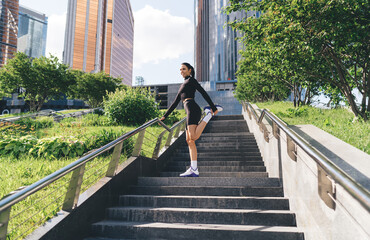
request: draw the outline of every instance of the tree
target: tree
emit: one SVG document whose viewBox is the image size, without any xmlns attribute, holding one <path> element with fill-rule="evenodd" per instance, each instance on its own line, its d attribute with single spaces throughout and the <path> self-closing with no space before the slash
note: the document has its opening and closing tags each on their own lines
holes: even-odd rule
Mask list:
<svg viewBox="0 0 370 240">
<path fill-rule="evenodd" d="M 79 70 L 71 70 L 70 73 L 71 76 L 74 80 L 75 84 L 70 86 L 68 90 L 68 96 L 86 101 L 89 105 L 89 106 L 94 108 L 102 105 L 103 99 L 108 93 L 113 92 L 117 89 L 119 84 L 121 83 L 121 79 L 112 77 L 107 74 L 103 72 L 95 73 L 85 73 Z"/>
<path fill-rule="evenodd" d="M 0 70 L 0 83 L 3 93 L 9 94 L 13 93 L 16 89 L 21 88 L 26 90 L 19 96 L 26 98 L 24 99 L 30 103 L 30 111 L 40 111 L 45 102 L 51 99 L 56 99 L 61 95 L 59 94 L 66 91 L 69 84 L 70 84 L 70 80 L 67 76 L 68 66 L 60 62 L 58 58 L 51 55 L 49 58 L 43 56 L 39 58 L 32 59 L 23 53 L 19 52 L 15 54 L 14 58 L 10 59 L 6 65 Z"/>
<path fill-rule="evenodd" d="M 355 116 L 360 116 L 366 120 L 370 107 L 369 100 L 370 84 L 369 80 L 370 36 L 370 20 L 369 16 L 370 8 L 366 0 L 338 0 L 334 1 L 324 0 L 313 0 L 309 1 L 297 0 L 292 1 L 264 0 L 230 0 L 230 5 L 227 9 L 228 12 L 243 10 L 253 10 L 263 12 L 261 18 L 244 20 L 232 23 L 233 27 L 245 34 L 243 38 L 244 44 L 250 44 L 254 47 L 264 46 L 270 50 L 270 55 L 263 59 L 270 63 L 271 58 L 277 57 L 281 64 L 261 64 L 261 67 L 272 66 L 271 73 L 281 76 L 285 75 L 284 81 L 290 80 L 293 85 L 298 84 L 304 87 L 308 85 L 317 89 L 321 87 L 328 92 L 333 90 L 333 95 L 337 95 L 338 89 L 345 98 Z M 356 103 L 352 91 L 356 88 L 362 93 L 363 99 L 359 107 Z"/>
</svg>

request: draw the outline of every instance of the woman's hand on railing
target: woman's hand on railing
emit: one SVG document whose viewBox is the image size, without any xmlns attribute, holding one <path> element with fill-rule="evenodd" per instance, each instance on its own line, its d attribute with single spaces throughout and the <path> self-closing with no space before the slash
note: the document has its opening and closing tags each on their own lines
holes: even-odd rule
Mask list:
<svg viewBox="0 0 370 240">
<path fill-rule="evenodd" d="M 165 117 L 163 117 L 159 119 L 161 120 L 159 121 L 164 121 L 165 119 Z"/>
</svg>

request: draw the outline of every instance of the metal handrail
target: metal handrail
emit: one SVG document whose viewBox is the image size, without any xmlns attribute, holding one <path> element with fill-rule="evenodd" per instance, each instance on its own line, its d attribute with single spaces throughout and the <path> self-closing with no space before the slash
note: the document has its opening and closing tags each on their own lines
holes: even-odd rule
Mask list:
<svg viewBox="0 0 370 240">
<path fill-rule="evenodd" d="M 361 204 L 368 211 L 370 211 L 370 193 L 364 187 L 359 184 L 329 159 L 327 158 L 308 144 L 299 136 L 287 127 L 284 122 L 270 113 L 267 109 L 263 109 L 263 110 L 259 118 L 257 116 L 254 109 L 250 103 L 246 102 L 247 105 L 252 111 L 256 117 L 256 120 L 260 125 L 265 115 L 266 115 L 281 129 L 291 138 L 293 139 L 295 143 L 303 149 L 308 155 L 314 159 L 316 163 L 320 165 L 333 180 L 337 182 Z"/>
<path fill-rule="evenodd" d="M 59 179 L 93 159 L 97 156 L 111 149 L 125 140 L 148 127 L 158 122 L 161 126 L 165 128 L 167 131 L 172 132 L 174 127 L 170 128 L 167 126 L 160 120 L 156 118 L 129 132 L 125 134 L 113 141 L 105 145 L 93 152 L 82 157 L 74 162 L 59 170 L 38 181 L 33 184 L 14 194 L 0 201 L 0 212 L 17 203 L 48 185 L 55 181 Z"/>
</svg>

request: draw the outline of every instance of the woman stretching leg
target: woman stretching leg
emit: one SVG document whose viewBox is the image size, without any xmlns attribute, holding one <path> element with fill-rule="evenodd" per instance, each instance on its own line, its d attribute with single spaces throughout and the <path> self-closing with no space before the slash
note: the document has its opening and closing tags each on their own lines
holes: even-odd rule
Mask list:
<svg viewBox="0 0 370 240">
<path fill-rule="evenodd" d="M 191 167 L 184 173 L 179 176 L 186 177 L 198 177 L 199 173 L 197 165 L 197 151 L 195 141 L 199 138 L 208 122 L 211 118 L 212 114 L 215 115 L 222 110 L 222 106 L 215 106 L 210 98 L 204 89 L 200 85 L 197 80 L 192 77 L 195 75 L 194 69 L 191 65 L 187 63 L 182 63 L 180 70 L 181 75 L 184 77 L 184 82 L 181 86 L 175 99 L 175 100 L 167 111 L 161 119 L 162 121 L 175 109 L 181 99 L 183 101 L 184 107 L 187 114 L 187 118 L 186 139 L 189 149 L 190 156 L 191 162 Z M 202 94 L 203 98 L 207 101 L 210 106 L 210 110 L 208 110 L 206 116 L 202 119 L 201 123 L 199 123 L 202 113 L 200 108 L 194 100 L 195 92 L 197 90 Z"/>
</svg>

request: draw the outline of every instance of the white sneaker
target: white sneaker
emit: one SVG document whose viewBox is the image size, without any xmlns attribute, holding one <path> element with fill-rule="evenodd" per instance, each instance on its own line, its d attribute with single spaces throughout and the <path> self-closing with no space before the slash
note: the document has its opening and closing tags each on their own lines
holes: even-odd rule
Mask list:
<svg viewBox="0 0 370 240">
<path fill-rule="evenodd" d="M 219 112 L 223 111 L 223 107 L 220 105 L 215 105 L 218 111 Z"/>
<path fill-rule="evenodd" d="M 198 169 L 197 167 L 194 171 L 191 166 L 187 171 L 179 175 L 181 177 L 199 177 L 199 174 Z"/>
<path fill-rule="evenodd" d="M 211 107 L 209 106 L 207 106 L 203 108 L 205 113 L 208 114 L 210 111 L 211 113 Z"/>
<path fill-rule="evenodd" d="M 207 106 L 203 108 L 205 113 L 208 114 L 206 113 L 211 112 L 211 107 L 209 106 Z M 220 105 L 215 105 L 216 109 L 217 107 L 218 112 L 219 112 L 223 111 L 223 107 Z"/>
</svg>

